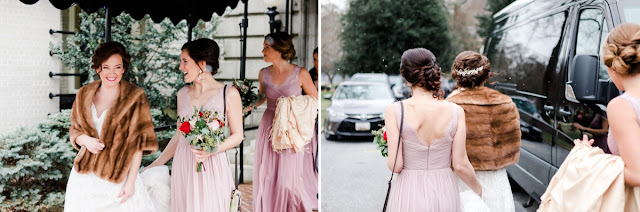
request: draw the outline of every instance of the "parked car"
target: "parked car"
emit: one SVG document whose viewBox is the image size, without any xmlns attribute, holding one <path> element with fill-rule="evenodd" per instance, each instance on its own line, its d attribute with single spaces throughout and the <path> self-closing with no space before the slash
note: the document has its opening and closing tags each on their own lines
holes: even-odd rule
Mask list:
<svg viewBox="0 0 640 212">
<path fill-rule="evenodd" d="M 452 91 L 453 91 L 455 86 L 455 82 L 452 80 L 454 79 L 442 77 L 441 80 L 441 89 L 443 90 L 445 99 Z"/>
<path fill-rule="evenodd" d="M 327 139 L 334 140 L 344 136 L 372 136 L 371 131 L 380 129 L 380 125 L 384 125 L 384 112 L 389 105 L 396 101 L 390 89 L 386 86 L 387 84 L 379 82 L 361 82 L 348 81 L 340 83 L 332 97 L 324 97 L 331 99 L 331 103 L 326 112 L 324 123 L 324 134 Z"/>
<path fill-rule="evenodd" d="M 395 97 L 399 100 L 402 100 L 410 97 L 411 91 L 411 89 L 401 75 L 391 75 L 393 76 L 389 76 L 389 78 L 391 82 L 391 88 L 393 92 Z"/>
<path fill-rule="evenodd" d="M 392 83 L 391 82 L 388 75 L 384 73 L 357 73 L 352 76 L 351 75 L 350 81 L 370 82 L 377 82 L 386 83 L 387 87 L 391 88 Z"/>
<path fill-rule="evenodd" d="M 520 112 L 520 113 L 524 112 L 540 120 L 541 116 L 535 108 L 535 104 L 525 97 L 519 96 L 511 96 L 512 100 Z M 520 129 L 522 133 L 521 137 L 528 140 L 533 141 L 538 141 L 542 140 L 542 131 L 538 128 L 526 122 L 525 123 L 521 118 L 520 123 Z"/>
<path fill-rule="evenodd" d="M 519 106 L 522 135 L 520 157 L 517 164 L 507 167 L 508 175 L 536 200 L 540 202 L 540 197 L 545 191 L 551 179 L 574 146 L 573 140 L 581 137 L 581 132 L 572 127 L 572 123 L 590 123 L 594 117 L 597 105 L 605 105 L 613 98 L 620 94 L 608 76 L 607 69 L 600 59 L 602 43 L 611 29 L 624 22 L 640 22 L 640 5 L 637 1 L 627 0 L 596 0 L 586 1 L 564 0 L 518 0 L 494 15 L 493 31 L 486 41 L 484 51 L 491 63 L 492 71 L 501 73 L 489 79 L 493 82 L 493 88 L 512 97 Z"/>
</svg>

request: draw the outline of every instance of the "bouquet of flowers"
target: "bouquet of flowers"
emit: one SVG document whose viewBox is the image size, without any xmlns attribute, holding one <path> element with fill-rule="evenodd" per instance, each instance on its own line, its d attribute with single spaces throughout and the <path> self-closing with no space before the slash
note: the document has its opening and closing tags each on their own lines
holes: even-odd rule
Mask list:
<svg viewBox="0 0 640 212">
<path fill-rule="evenodd" d="M 194 106 L 195 113 L 190 117 L 179 118 L 181 123 L 179 129 L 185 137 L 187 142 L 198 149 L 206 151 L 208 153 L 212 153 L 216 152 L 218 147 L 223 143 L 225 139 L 230 133 L 229 127 L 225 124 L 224 120 L 218 119 L 218 111 L 211 111 L 204 109 L 198 109 Z M 203 168 L 202 162 L 198 162 L 196 166 L 196 171 L 201 172 Z"/>
<path fill-rule="evenodd" d="M 264 97 L 264 94 L 260 95 L 259 93 L 259 89 L 255 86 L 253 85 L 252 81 L 245 79 L 241 81 L 234 79 L 233 84 L 233 85 L 239 92 L 241 97 L 242 105 L 243 108 L 247 108 L 257 103 L 259 99 Z M 244 112 L 244 117 L 246 117 L 251 114 L 251 111 Z"/>
<path fill-rule="evenodd" d="M 388 155 L 387 135 L 385 128 L 383 125 L 378 125 L 382 127 L 378 130 L 373 130 L 372 133 L 374 136 L 373 142 L 377 144 L 377 149 L 380 150 L 381 153 L 383 157 L 387 157 Z"/>
</svg>

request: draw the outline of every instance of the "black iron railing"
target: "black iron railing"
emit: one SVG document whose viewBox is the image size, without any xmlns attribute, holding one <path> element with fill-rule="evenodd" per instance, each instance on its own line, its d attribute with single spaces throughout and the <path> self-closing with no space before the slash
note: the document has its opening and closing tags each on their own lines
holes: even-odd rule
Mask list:
<svg viewBox="0 0 640 212">
<path fill-rule="evenodd" d="M 88 76 L 88 74 L 86 73 L 57 73 L 49 72 L 49 77 L 52 78 L 54 76 L 82 76 L 80 77 L 84 76 Z"/>
<path fill-rule="evenodd" d="M 60 30 L 56 30 L 50 29 L 49 32 L 49 34 L 59 33 L 62 34 L 71 34 L 71 35 L 75 34 L 75 32 L 65 31 Z"/>
</svg>

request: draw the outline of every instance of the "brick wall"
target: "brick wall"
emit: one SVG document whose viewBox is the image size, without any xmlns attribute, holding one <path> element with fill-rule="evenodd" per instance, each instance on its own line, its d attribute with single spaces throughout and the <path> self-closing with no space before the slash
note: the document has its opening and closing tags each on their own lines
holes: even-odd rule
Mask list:
<svg viewBox="0 0 640 212">
<path fill-rule="evenodd" d="M 19 1 L 7 0 L 0 0 L 0 135 L 14 129 L 20 125 L 33 125 L 45 120 L 48 113 L 59 112 L 59 98 L 48 99 L 49 92 L 59 93 L 60 89 L 59 78 L 48 78 L 49 71 L 60 72 L 61 68 L 61 62 L 57 57 L 49 55 L 49 42 L 59 43 L 61 38 L 60 34 L 49 35 L 49 29 L 59 30 L 61 28 L 60 11 L 52 6 L 49 1 L 40 1 L 32 5 L 27 5 Z"/>
</svg>

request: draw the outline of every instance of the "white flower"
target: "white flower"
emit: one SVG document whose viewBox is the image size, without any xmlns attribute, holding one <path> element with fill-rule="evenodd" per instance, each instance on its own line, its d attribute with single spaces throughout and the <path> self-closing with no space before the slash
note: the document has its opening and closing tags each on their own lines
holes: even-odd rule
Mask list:
<svg viewBox="0 0 640 212">
<path fill-rule="evenodd" d="M 190 121 L 188 121 L 190 125 L 191 129 L 193 129 L 195 127 L 196 121 L 194 120 Z"/>
<path fill-rule="evenodd" d="M 474 75 L 477 74 L 483 70 L 483 66 L 481 66 L 475 69 L 467 70 L 469 69 L 458 69 L 458 74 L 462 76 L 470 75 Z"/>
<path fill-rule="evenodd" d="M 214 122 L 207 123 L 207 125 L 211 131 L 213 131 L 217 130 L 220 126 L 219 122 L 216 120 L 212 121 Z"/>
</svg>

